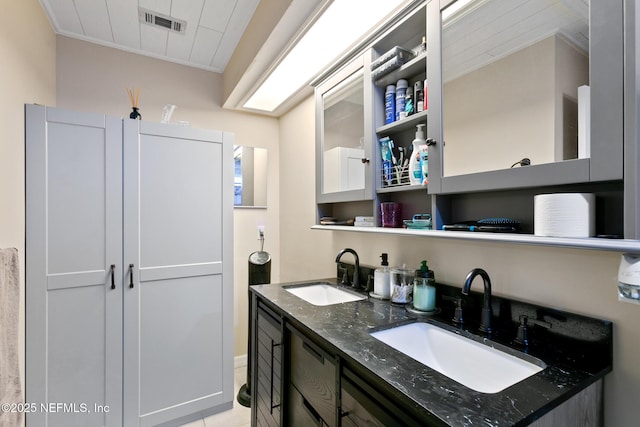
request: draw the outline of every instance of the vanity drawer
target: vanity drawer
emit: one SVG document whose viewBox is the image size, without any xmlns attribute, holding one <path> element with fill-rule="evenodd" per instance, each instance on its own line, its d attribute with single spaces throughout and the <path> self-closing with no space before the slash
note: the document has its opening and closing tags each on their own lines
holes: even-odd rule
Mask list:
<svg viewBox="0 0 640 427">
<path fill-rule="evenodd" d="M 336 366 L 330 356 L 308 339 L 292 330 L 290 343 L 291 369 L 291 382 L 306 401 L 330 427 L 336 427 Z"/>
<path fill-rule="evenodd" d="M 292 426 L 327 427 L 327 424 L 323 421 L 321 417 L 313 407 L 298 391 L 294 386 L 290 386 L 290 402 L 289 421 L 288 425 Z"/>
</svg>

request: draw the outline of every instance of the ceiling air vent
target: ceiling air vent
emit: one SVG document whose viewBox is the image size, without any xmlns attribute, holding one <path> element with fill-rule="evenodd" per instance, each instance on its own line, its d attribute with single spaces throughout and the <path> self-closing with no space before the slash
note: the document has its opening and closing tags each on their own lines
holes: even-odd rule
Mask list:
<svg viewBox="0 0 640 427">
<path fill-rule="evenodd" d="M 149 10 L 141 8 L 139 8 L 139 21 L 142 23 L 165 29 L 177 33 L 184 34 L 186 27 L 186 21 L 181 20 Z"/>
</svg>

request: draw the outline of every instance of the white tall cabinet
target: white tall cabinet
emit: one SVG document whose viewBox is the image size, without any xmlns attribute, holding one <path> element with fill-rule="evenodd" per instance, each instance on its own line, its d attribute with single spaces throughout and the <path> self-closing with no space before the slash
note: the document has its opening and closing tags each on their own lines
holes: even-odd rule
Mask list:
<svg viewBox="0 0 640 427">
<path fill-rule="evenodd" d="M 27 415 L 27 426 L 134 426 L 169 425 L 232 407 L 233 397 L 233 282 L 232 278 L 233 138 L 229 133 L 193 129 L 39 106 L 27 105 L 26 118 L 26 401 L 38 404 L 38 410 Z"/>
</svg>

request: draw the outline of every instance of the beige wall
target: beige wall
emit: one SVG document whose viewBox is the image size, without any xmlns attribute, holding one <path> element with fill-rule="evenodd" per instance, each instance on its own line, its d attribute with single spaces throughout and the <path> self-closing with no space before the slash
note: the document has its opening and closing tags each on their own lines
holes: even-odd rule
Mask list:
<svg viewBox="0 0 640 427">
<path fill-rule="evenodd" d="M 460 286 L 467 272 L 475 267 L 485 268 L 491 277 L 495 294 L 609 320 L 614 323 L 614 371 L 605 378 L 605 426 L 630 427 L 637 425 L 637 398 L 640 394 L 640 372 L 637 359 L 640 352 L 640 306 L 618 302 L 616 290 L 619 253 L 590 250 L 580 250 L 524 245 L 476 242 L 405 236 L 381 236 L 363 233 L 309 230 L 315 219 L 313 196 L 315 187 L 313 151 L 314 137 L 313 103 L 310 98 L 281 118 L 280 134 L 281 138 L 280 163 L 290 166 L 281 171 L 281 237 L 282 279 L 291 280 L 327 277 L 335 274 L 334 256 L 341 249 L 348 246 L 359 252 L 361 263 L 377 266 L 381 252 L 389 252 L 391 266 L 405 262 L 410 266 L 418 267 L 420 260 L 427 259 L 439 282 Z"/>
<path fill-rule="evenodd" d="M 265 249 L 272 254 L 272 281 L 278 281 L 280 276 L 279 251 L 279 175 L 278 142 L 280 138 L 277 119 L 255 115 L 234 112 L 222 109 L 222 75 L 158 60 L 84 42 L 61 36 L 57 36 L 57 107 L 128 117 L 131 109 L 125 88 L 130 87 L 140 88 L 140 111 L 144 120 L 160 122 L 163 106 L 168 103 L 177 105 L 170 121 L 189 121 L 193 127 L 229 131 L 235 133 L 235 144 L 268 148 L 268 180 L 267 209 L 234 209 L 234 282 L 235 294 L 234 321 L 235 355 L 246 355 L 247 333 L 247 285 L 248 275 L 247 260 L 250 253 L 259 249 L 257 225 L 264 225 L 266 238 Z"/>
<path fill-rule="evenodd" d="M 331 250 L 333 237 L 330 233 L 319 233 L 309 228 L 314 224 L 316 215 L 315 204 L 315 165 L 314 102 L 312 96 L 301 103 L 280 119 L 280 164 L 287 166 L 280 169 L 281 196 L 280 215 L 281 231 L 280 236 L 281 278 L 283 282 L 297 280 L 329 277 L 335 274 L 335 265 Z"/>
<path fill-rule="evenodd" d="M 5 2 L 3 12 L 0 16 L 0 57 L 2 61 L 0 72 L 2 83 L 0 102 L 0 248 L 14 247 L 18 249 L 20 260 L 21 290 L 19 336 L 21 353 L 19 357 L 22 383 L 24 393 L 24 263 L 25 252 L 24 141 L 24 103 L 55 104 L 55 36 L 37 0 Z"/>
</svg>

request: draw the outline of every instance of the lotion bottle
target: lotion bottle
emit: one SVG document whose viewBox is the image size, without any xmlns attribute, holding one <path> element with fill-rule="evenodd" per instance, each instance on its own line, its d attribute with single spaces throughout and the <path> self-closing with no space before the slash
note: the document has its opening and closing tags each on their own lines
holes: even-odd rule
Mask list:
<svg viewBox="0 0 640 427">
<path fill-rule="evenodd" d="M 412 143 L 413 147 L 409 164 L 409 176 L 411 185 L 419 185 L 423 184 L 423 178 L 421 155 L 422 148 L 426 149 L 427 145 L 424 135 L 424 124 L 420 124 L 415 127 L 417 127 L 416 136 Z"/>
<path fill-rule="evenodd" d="M 384 252 L 381 256 L 382 260 L 380 268 L 375 269 L 374 274 L 374 294 L 378 297 L 384 299 L 390 298 L 390 272 L 388 266 L 388 254 Z"/>
</svg>

